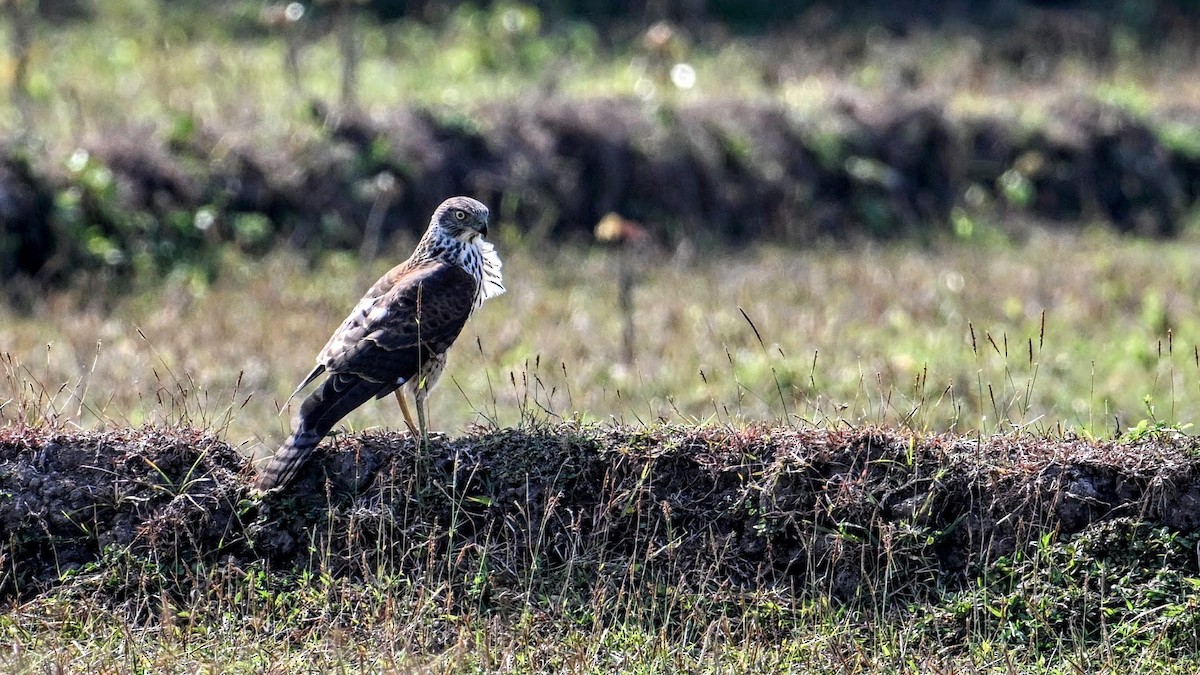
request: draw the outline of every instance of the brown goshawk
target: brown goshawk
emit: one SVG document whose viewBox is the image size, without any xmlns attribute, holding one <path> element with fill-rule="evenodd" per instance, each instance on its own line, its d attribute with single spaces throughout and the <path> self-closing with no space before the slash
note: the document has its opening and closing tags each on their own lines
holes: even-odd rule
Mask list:
<svg viewBox="0 0 1200 675">
<path fill-rule="evenodd" d="M 386 273 L 368 291 L 318 354 L 317 364 L 296 389 L 294 396 L 324 373 L 328 377 L 303 401 L 295 429 L 258 476 L 257 488 L 266 490 L 288 484 L 307 458 L 338 421 L 365 402 L 394 392 L 411 434 L 424 440 L 426 432 L 425 399 L 446 366 L 446 353 L 475 309 L 488 299 L 504 293 L 500 261 L 492 245 L 484 239 L 488 231 L 489 210 L 481 202 L 465 197 L 452 197 L 437 207 L 423 236 L 410 257 Z M 414 396 L 419 424 L 414 427 L 404 394 Z"/>
</svg>

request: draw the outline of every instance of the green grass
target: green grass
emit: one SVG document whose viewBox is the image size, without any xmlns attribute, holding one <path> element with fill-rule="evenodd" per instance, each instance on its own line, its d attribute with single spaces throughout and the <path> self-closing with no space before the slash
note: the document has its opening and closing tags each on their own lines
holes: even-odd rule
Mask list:
<svg viewBox="0 0 1200 675">
<path fill-rule="evenodd" d="M 1080 54 L 1059 54 L 1046 77 L 1031 79 L 981 48 L 978 37 L 951 30 L 921 32 L 900 37 L 873 31 L 856 53 L 852 31 L 837 40 L 699 38 L 679 29 L 663 48 L 653 49 L 636 33 L 609 45 L 589 25 L 567 21 L 551 26 L 533 7 L 502 3 L 488 11 L 462 6 L 434 25 L 355 23 L 360 62 L 355 99 L 370 113 L 382 116 L 400 106 L 430 106 L 459 116 L 491 101 L 536 97 L 637 97 L 651 104 L 729 98 L 779 100 L 819 126 L 822 111 L 846 99 L 902 96 L 915 73 L 917 97 L 944 102 L 953 115 L 1007 116 L 1053 132 L 1057 107 L 1080 98 L 1104 101 L 1145 116 L 1157 110 L 1188 109 L 1199 96 L 1196 60 L 1173 49 L 1151 54 L 1125 49 L 1116 65 L 1092 62 Z M 170 10 L 158 2 L 143 0 L 131 3 L 96 3 L 96 17 L 90 21 L 38 26 L 29 55 L 29 116 L 23 120 L 11 95 L 0 100 L 0 132 L 7 137 L 31 134 L 51 149 L 54 161 L 65 162 L 75 148 L 104 135 L 117 122 L 168 134 L 174 129 L 197 124 L 216 129 L 229 148 L 252 141 L 297 144 L 314 134 L 308 106 L 312 100 L 339 101 L 341 65 L 336 36 L 266 27 L 255 15 L 259 5 L 234 3 L 208 13 Z M 299 80 L 293 83 L 284 64 L 289 40 L 298 46 Z M 10 89 L 16 62 L 5 53 L 0 56 L 0 87 Z M 669 74 L 678 62 L 692 66 L 695 81 L 681 87 Z M 1167 118 L 1162 120 L 1168 140 L 1180 138 Z"/>
<path fill-rule="evenodd" d="M 614 420 L 625 424 L 678 423 L 882 424 L 924 431 L 1073 432 L 1108 439 L 1144 423 L 1187 426 L 1200 417 L 1200 314 L 1193 300 L 1200 292 L 1191 269 L 1198 244 L 1190 240 L 1156 243 L 1092 233 L 1080 237 L 1039 234 L 1022 244 L 833 248 L 792 251 L 768 248 L 712 253 L 687 262 L 665 254 L 641 262 L 634 294 L 635 359 L 623 363 L 614 258 L 608 253 L 563 249 L 549 255 L 507 245 L 501 224 L 500 245 L 510 292 L 478 311 L 452 352 L 451 368 L 430 404 L 434 428 L 457 434 L 472 423 L 510 427 L 525 420 Z M 83 425 L 181 423 L 215 428 L 233 443 L 268 452 L 285 434 L 289 416 L 278 411 L 333 329 L 389 261 L 362 270 L 351 258 L 335 254 L 312 270 L 285 253 L 262 260 L 230 259 L 213 286 L 179 278 L 118 300 L 92 298 L 84 289 L 47 298 L 31 316 L 0 309 L 0 335 L 6 379 L 0 420 L 42 413 L 23 403 L 36 399 L 55 420 Z M 400 424 L 395 405 L 382 400 L 347 418 L 351 429 Z"/>
<path fill-rule="evenodd" d="M 429 605 L 401 609 L 402 604 L 419 600 L 392 587 L 358 588 L 318 582 L 300 589 L 317 597 L 287 600 L 315 613 L 340 603 L 353 610 L 353 616 L 300 617 L 280 609 L 255 606 L 248 622 L 245 602 L 226 606 L 230 617 L 198 631 L 185 616 L 154 631 L 132 632 L 120 616 L 102 615 L 63 617 L 52 608 L 35 607 L 18 616 L 33 632 L 0 625 L 0 633 L 20 647 L 20 654 L 0 660 L 17 671 L 38 672 L 58 665 L 70 671 L 173 672 L 195 669 L 234 672 L 357 671 L 510 672 L 635 673 L 812 672 L 816 673 L 1035 672 L 1051 673 L 1102 672 L 1189 673 L 1198 665 L 1195 659 L 1166 660 L 1154 647 L 1115 656 L 1068 641 L 1041 653 L 1029 647 L 985 638 L 971 644 L 940 645 L 931 639 L 915 643 L 900 625 L 873 625 L 863 617 L 818 604 L 791 609 L 764 598 L 761 607 L 743 607 L 750 616 L 794 611 L 804 618 L 787 627 L 782 638 L 753 618 L 741 625 L 717 619 L 673 634 L 632 623 L 603 626 L 564 624 L 558 616 L 533 610 L 515 621 L 483 615 L 450 616 Z M 343 627 L 353 623 L 370 624 L 370 631 Z M 432 646 L 433 656 L 420 654 Z"/>
<path fill-rule="evenodd" d="M 263 28 L 253 16 L 244 21 L 260 34 L 239 39 L 228 34 L 235 23 L 221 12 L 179 17 L 156 2 L 98 5 L 95 20 L 58 27 L 42 26 L 31 51 L 28 88 L 35 114 L 23 125 L 10 96 L 0 103 L 4 121 L 0 128 L 8 137 L 28 130 L 67 153 L 71 143 L 102 132 L 116 119 L 168 130 L 183 121 L 213 125 L 234 137 L 278 139 L 293 143 L 313 133 L 308 112 L 311 100 L 340 101 L 341 56 L 334 35 L 296 37 L 300 80 L 293 83 L 284 64 L 290 34 Z M 400 105 L 422 104 L 460 113 L 459 108 L 555 91 L 572 96 L 629 96 L 649 85 L 661 96 L 702 95 L 727 85 L 748 62 L 740 49 L 732 47 L 715 54 L 696 48 L 695 56 L 712 69 L 697 93 L 680 92 L 665 79 L 667 70 L 643 63 L 636 54 L 602 55 L 599 36 L 586 24 L 568 24 L 551 31 L 540 31 L 541 18 L 533 8 L 513 5 L 486 12 L 464 5 L 436 28 L 410 22 L 383 26 L 364 20 L 355 23 L 360 59 L 355 96 L 364 109 L 381 114 Z M 12 86 L 11 59 L 0 71 L 0 85 Z"/>
</svg>

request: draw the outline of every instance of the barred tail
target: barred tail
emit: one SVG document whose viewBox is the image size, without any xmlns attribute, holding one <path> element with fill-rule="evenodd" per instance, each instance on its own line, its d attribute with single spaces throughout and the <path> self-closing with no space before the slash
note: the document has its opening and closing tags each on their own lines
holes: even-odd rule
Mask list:
<svg viewBox="0 0 1200 675">
<path fill-rule="evenodd" d="M 372 382 L 351 374 L 340 373 L 331 376 L 315 391 L 306 398 L 301 407 L 298 425 L 291 435 L 279 448 L 270 462 L 261 472 L 256 484 L 257 488 L 263 491 L 288 484 L 321 441 L 337 422 L 369 399 L 391 390 L 387 384 Z"/>
<path fill-rule="evenodd" d="M 257 489 L 265 491 L 289 483 L 299 468 L 325 436 L 307 428 L 302 423 L 279 448 L 267 466 L 261 471 L 256 484 Z"/>
</svg>

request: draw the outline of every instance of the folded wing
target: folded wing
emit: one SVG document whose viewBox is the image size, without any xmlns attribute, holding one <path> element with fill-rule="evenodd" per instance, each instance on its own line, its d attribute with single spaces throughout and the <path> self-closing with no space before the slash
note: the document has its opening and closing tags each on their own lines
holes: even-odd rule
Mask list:
<svg viewBox="0 0 1200 675">
<path fill-rule="evenodd" d="M 399 266 L 377 281 L 332 336 L 318 357 L 318 364 L 301 385 L 300 390 L 326 371 L 330 376 L 303 402 L 297 427 L 260 475 L 258 487 L 265 490 L 288 482 L 319 443 L 339 420 L 371 398 L 387 395 L 416 375 L 423 361 L 447 350 L 460 333 L 473 308 L 478 289 L 475 278 L 459 266 L 436 260 Z"/>
</svg>

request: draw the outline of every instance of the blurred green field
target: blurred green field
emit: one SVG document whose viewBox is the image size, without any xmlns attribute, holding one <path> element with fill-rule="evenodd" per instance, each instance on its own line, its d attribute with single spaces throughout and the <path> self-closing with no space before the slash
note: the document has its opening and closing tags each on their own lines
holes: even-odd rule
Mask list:
<svg viewBox="0 0 1200 675">
<path fill-rule="evenodd" d="M 766 247 L 694 255 L 663 252 L 634 260 L 634 362 L 622 361 L 623 316 L 617 305 L 616 252 L 505 246 L 500 228 L 508 293 L 477 312 L 451 353 L 451 368 L 430 403 L 434 428 L 455 436 L 472 424 L 511 426 L 532 420 L 574 419 L 623 423 L 884 425 L 930 432 L 1076 434 L 1110 438 L 1148 424 L 1189 426 L 1200 414 L 1200 311 L 1196 308 L 1195 241 L 1151 242 L 1096 232 L 1080 236 L 1038 233 L 1021 243 L 983 245 L 824 247 L 802 251 Z M 311 270 L 286 253 L 258 260 L 231 257 L 211 288 L 178 279 L 120 299 L 90 297 L 86 288 L 49 298 L 30 315 L 0 309 L 0 340 L 6 377 L 0 421 L 49 419 L 83 426 L 181 424 L 219 428 L 226 439 L 257 455 L 270 450 L 285 436 L 290 415 L 279 410 L 328 337 L 368 285 L 391 264 L 383 260 L 365 268 L 349 256 L 331 255 Z M 350 429 L 403 427 L 391 400 L 369 404 L 346 420 Z"/>
<path fill-rule="evenodd" d="M 1073 25 L 1070 14 L 1047 18 L 1049 36 L 1065 30 L 1064 43 L 1036 44 L 1038 32 L 1018 36 L 1013 45 L 962 24 L 909 31 L 867 30 L 866 26 L 823 25 L 820 13 L 778 34 L 734 36 L 722 28 L 688 32 L 677 25 L 656 39 L 636 17 L 607 35 L 585 21 L 552 19 L 527 3 L 497 3 L 489 8 L 457 3 L 439 21 L 379 23 L 359 14 L 352 24 L 356 63 L 352 102 L 375 115 L 409 104 L 463 111 L 482 103 L 533 97 L 635 97 L 647 102 L 691 102 L 713 99 L 780 100 L 800 112 L 865 94 L 945 100 L 952 113 L 1014 116 L 1029 129 L 1055 125 L 1053 103 L 1080 98 L 1096 99 L 1139 114 L 1166 111 L 1166 132 L 1193 146 L 1196 136 L 1185 118 L 1173 123 L 1171 111 L 1188 112 L 1200 94 L 1199 62 L 1183 43 L 1141 44 L 1132 29 L 1117 24 L 1109 33 L 1086 21 Z M 152 0 L 125 3 L 94 3 L 88 20 L 36 25 L 25 55 L 27 72 L 18 83 L 18 55 L 11 36 L 3 36 L 9 52 L 0 54 L 0 87 L 23 89 L 0 98 L 0 134 L 7 137 L 31 135 L 64 157 L 83 140 L 104 134 L 116 122 L 161 132 L 181 123 L 218 127 L 230 146 L 244 137 L 293 144 L 312 134 L 309 107 L 314 100 L 342 103 L 342 59 L 337 24 L 305 14 L 294 25 L 275 21 L 271 6 L 242 2 L 174 7 Z M 1009 53 L 1018 47 L 1030 49 L 1032 65 Z M 671 69 L 680 62 L 688 66 L 685 74 Z"/>
</svg>

